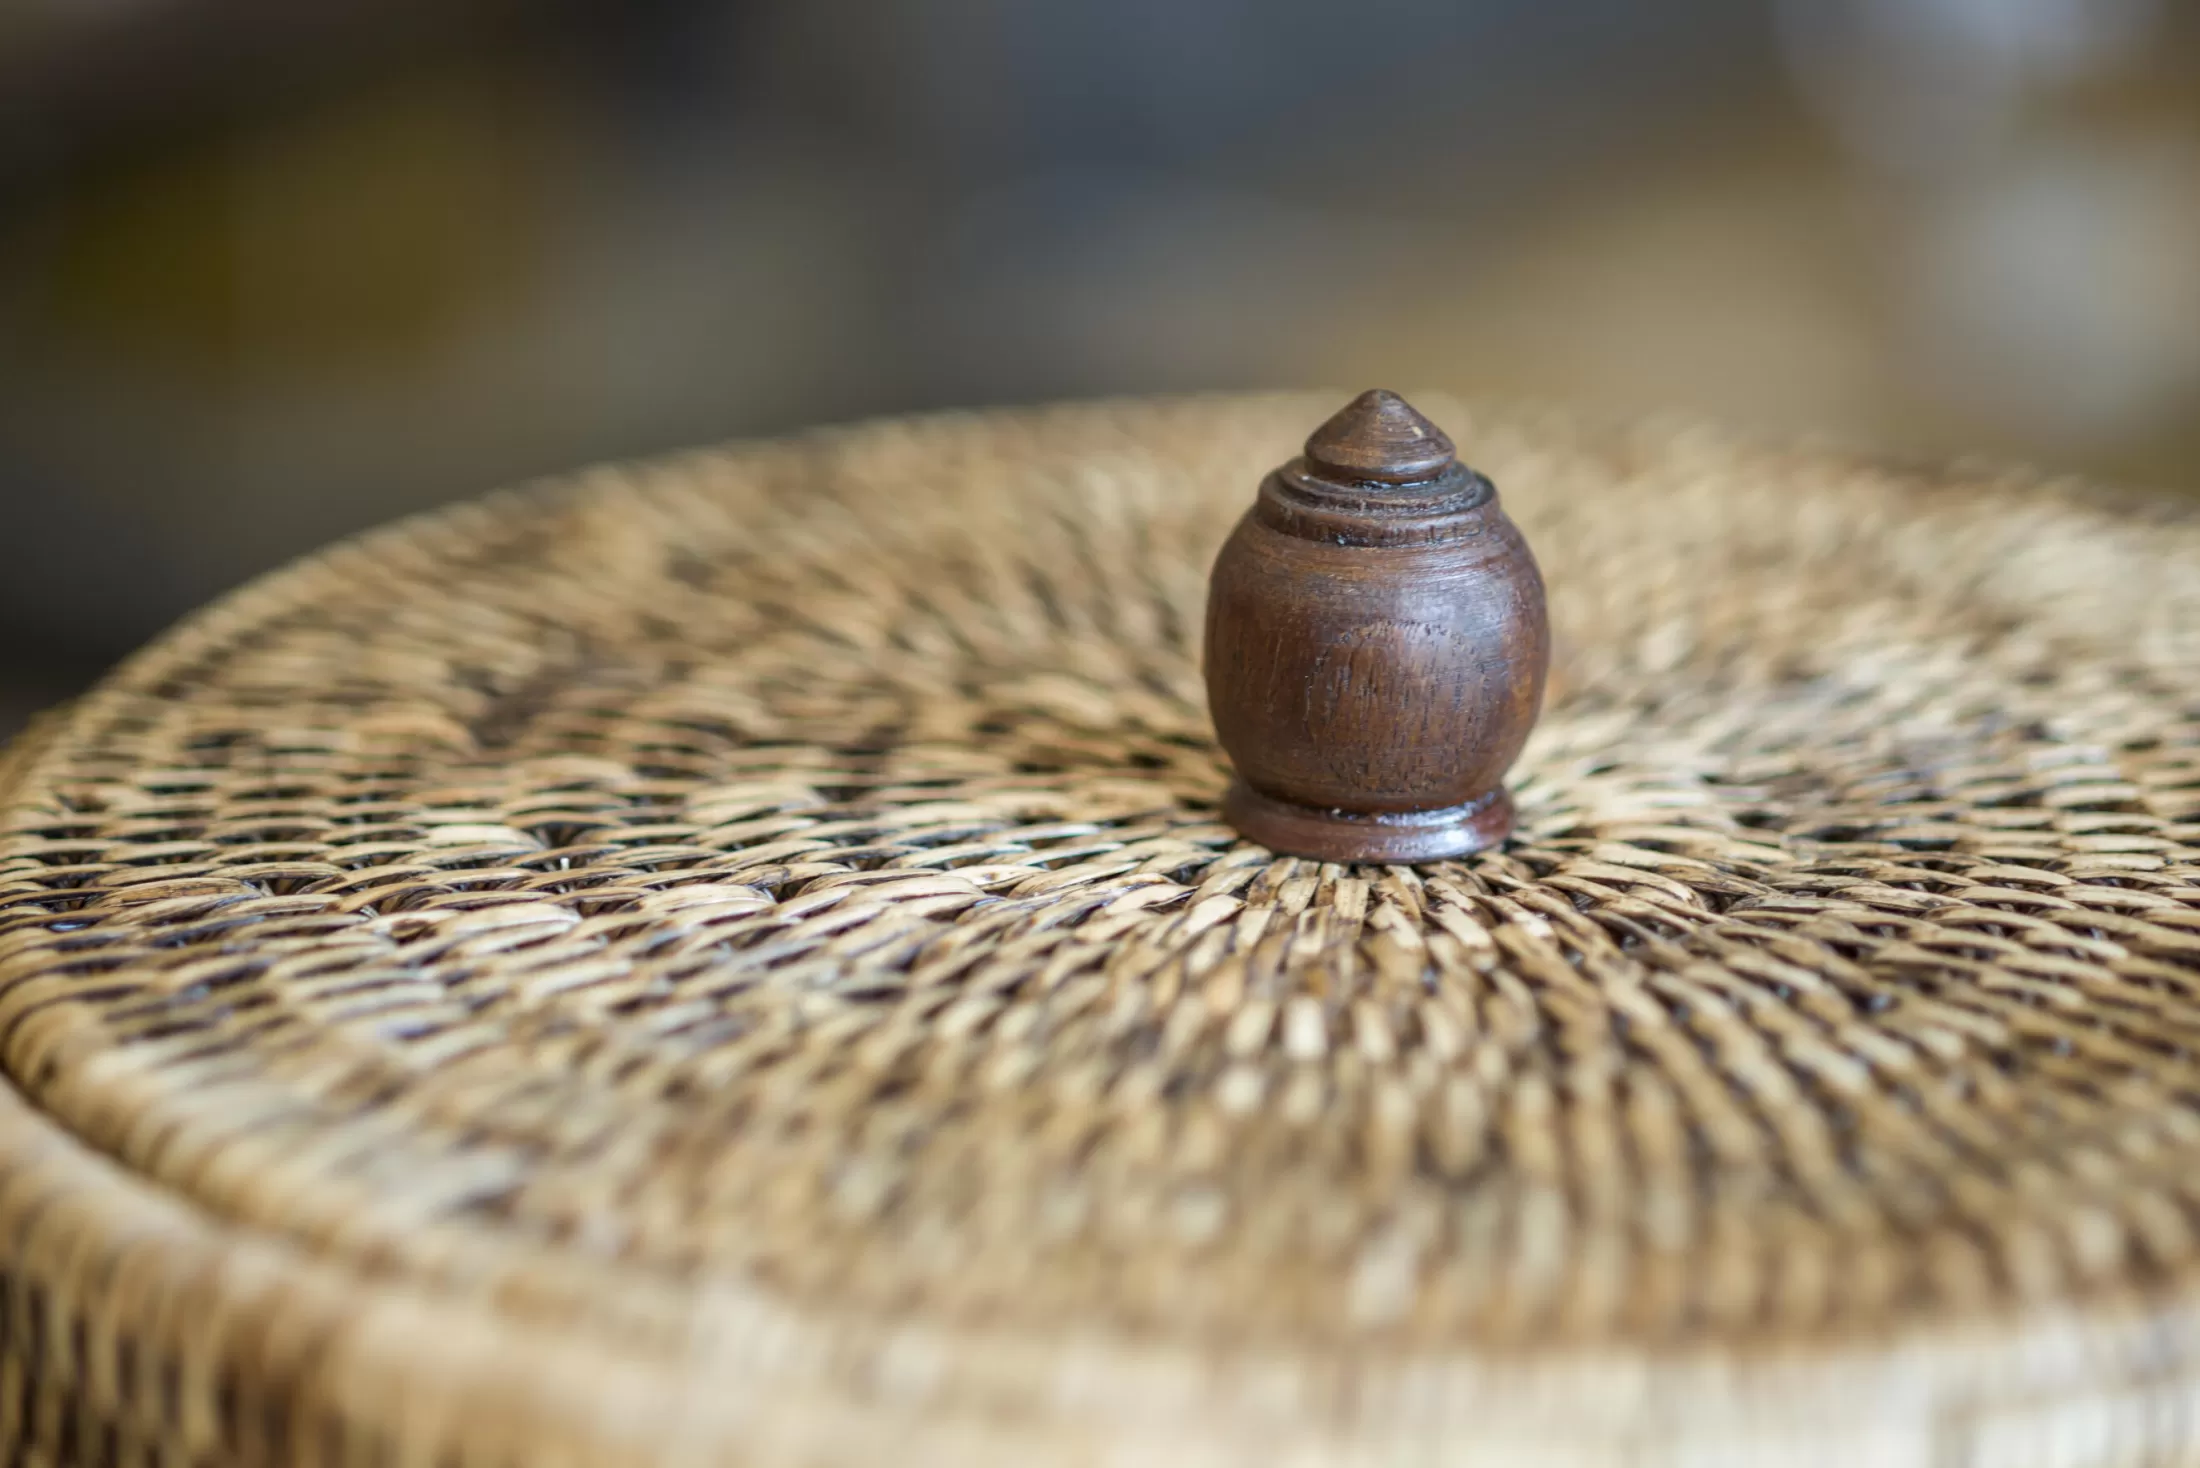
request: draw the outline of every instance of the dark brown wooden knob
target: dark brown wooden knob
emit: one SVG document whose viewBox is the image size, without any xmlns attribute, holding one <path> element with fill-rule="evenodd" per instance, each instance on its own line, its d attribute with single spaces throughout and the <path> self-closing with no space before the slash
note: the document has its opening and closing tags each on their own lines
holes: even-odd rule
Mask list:
<svg viewBox="0 0 2200 1468">
<path fill-rule="evenodd" d="M 1501 779 L 1521 749 L 1539 712 L 1550 653 L 1544 590 L 1537 566 L 1488 479 L 1456 461 L 1451 440 L 1395 393 L 1371 389 L 1313 432 L 1299 457 L 1270 474 L 1212 568 L 1206 628 L 1205 675 L 1216 732 L 1238 771 L 1224 814 L 1241 833 L 1280 852 L 1337 861 L 1414 862 L 1464 854 L 1502 841 L 1514 815 Z"/>
</svg>

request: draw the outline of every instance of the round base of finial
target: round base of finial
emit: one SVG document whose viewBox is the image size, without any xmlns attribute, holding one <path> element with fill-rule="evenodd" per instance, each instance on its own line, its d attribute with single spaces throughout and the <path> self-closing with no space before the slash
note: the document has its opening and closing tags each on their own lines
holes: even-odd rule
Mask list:
<svg viewBox="0 0 2200 1468">
<path fill-rule="evenodd" d="M 1495 846 L 1511 833 L 1515 817 L 1513 803 L 1503 787 L 1472 803 L 1435 810 L 1376 814 L 1319 809 L 1292 804 L 1263 795 L 1240 780 L 1233 783 L 1223 803 L 1223 816 L 1240 834 L 1281 854 L 1338 862 L 1405 864 L 1463 856 Z"/>
</svg>

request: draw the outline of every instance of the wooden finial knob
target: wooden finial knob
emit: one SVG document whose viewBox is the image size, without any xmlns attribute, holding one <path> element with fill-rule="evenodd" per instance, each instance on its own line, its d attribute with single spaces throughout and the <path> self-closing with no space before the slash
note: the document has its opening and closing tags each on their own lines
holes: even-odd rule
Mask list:
<svg viewBox="0 0 2200 1468">
<path fill-rule="evenodd" d="M 1399 395 L 1384 389 L 1368 389 L 1321 425 L 1304 443 L 1307 464 L 1333 479 L 1402 483 L 1420 482 L 1436 478 L 1454 462 L 1454 443 Z"/>
<path fill-rule="evenodd" d="M 1395 393 L 1371 389 L 1314 431 L 1302 456 L 1271 473 L 1213 567 L 1206 627 L 1205 672 L 1216 733 L 1238 770 L 1223 813 L 1241 833 L 1280 852 L 1337 861 L 1412 862 L 1459 855 L 1495 844 L 1510 832 L 1514 812 L 1501 782 L 1538 715 L 1550 653 L 1544 591 L 1536 564 L 1487 479 L 1455 461 L 1452 441 Z"/>
</svg>

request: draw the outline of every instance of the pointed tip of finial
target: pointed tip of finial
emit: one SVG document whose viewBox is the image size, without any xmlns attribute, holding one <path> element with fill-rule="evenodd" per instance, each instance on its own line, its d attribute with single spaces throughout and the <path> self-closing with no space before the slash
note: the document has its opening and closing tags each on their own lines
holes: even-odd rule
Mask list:
<svg viewBox="0 0 2200 1468">
<path fill-rule="evenodd" d="M 1416 482 L 1434 478 L 1454 461 L 1455 450 L 1450 438 L 1397 394 L 1384 389 L 1371 389 L 1362 393 L 1312 433 L 1305 444 L 1305 455 L 1313 465 L 1346 478 L 1397 483 Z"/>
</svg>

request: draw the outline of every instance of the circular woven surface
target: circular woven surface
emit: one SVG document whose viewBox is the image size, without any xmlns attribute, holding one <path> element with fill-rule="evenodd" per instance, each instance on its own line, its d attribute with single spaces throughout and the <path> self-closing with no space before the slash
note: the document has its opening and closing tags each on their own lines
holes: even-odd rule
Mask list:
<svg viewBox="0 0 2200 1468">
<path fill-rule="evenodd" d="M 2189 1442 L 2200 1397 L 2200 519 L 2048 485 L 1430 405 L 1536 546 L 1552 592 L 1561 685 L 1513 779 L 1522 827 L 1505 851 L 1413 869 L 1279 861 L 1216 823 L 1223 783 L 1196 676 L 1205 569 L 1219 537 L 1331 399 L 1112 405 L 889 423 L 588 474 L 398 526 L 269 578 L 172 633 L 0 769 L 0 1263 L 0 1431 L 81 1461 L 497 1463 L 1176 1462 L 2133 1461 Z"/>
</svg>

